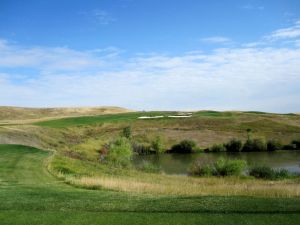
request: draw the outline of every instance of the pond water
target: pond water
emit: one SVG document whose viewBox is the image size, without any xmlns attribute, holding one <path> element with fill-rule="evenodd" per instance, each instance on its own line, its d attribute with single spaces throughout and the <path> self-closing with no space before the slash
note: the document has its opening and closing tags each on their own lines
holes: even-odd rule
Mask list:
<svg viewBox="0 0 300 225">
<path fill-rule="evenodd" d="M 231 159 L 241 159 L 246 160 L 249 166 L 260 165 L 265 165 L 277 169 L 283 168 L 293 173 L 300 173 L 300 151 L 278 151 L 276 152 L 258 152 L 228 153 L 224 152 L 218 153 L 202 153 L 184 154 L 180 154 L 142 155 L 138 155 L 134 157 L 134 164 L 138 166 L 140 164 L 144 161 L 147 161 L 161 167 L 162 171 L 168 174 L 177 174 L 186 175 L 191 164 L 196 160 L 205 163 L 213 163 L 221 157 Z"/>
</svg>

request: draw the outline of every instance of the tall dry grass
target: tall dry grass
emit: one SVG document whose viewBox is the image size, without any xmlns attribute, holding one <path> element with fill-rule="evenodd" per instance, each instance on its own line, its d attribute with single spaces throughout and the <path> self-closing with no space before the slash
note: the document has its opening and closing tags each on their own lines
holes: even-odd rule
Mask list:
<svg viewBox="0 0 300 225">
<path fill-rule="evenodd" d="M 200 195 L 217 195 L 228 196 L 232 195 L 247 196 L 278 197 L 300 197 L 300 185 L 294 181 L 270 181 L 243 179 L 234 177 L 224 178 L 216 178 L 212 177 L 208 178 L 199 178 L 175 176 L 160 175 L 161 179 L 155 179 L 152 175 L 152 179 L 144 179 L 140 177 L 111 177 L 107 176 L 95 177 L 83 177 L 77 178 L 73 177 L 69 177 L 65 180 L 70 184 L 81 187 L 95 189 L 102 188 L 121 191 L 140 193 L 167 195 L 181 195 L 185 196 Z"/>
</svg>

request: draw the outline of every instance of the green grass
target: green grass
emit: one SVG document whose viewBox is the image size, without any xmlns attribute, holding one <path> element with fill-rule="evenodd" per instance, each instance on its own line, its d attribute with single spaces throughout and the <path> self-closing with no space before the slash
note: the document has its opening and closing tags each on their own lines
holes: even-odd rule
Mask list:
<svg viewBox="0 0 300 225">
<path fill-rule="evenodd" d="M 162 115 L 166 116 L 171 115 L 176 115 L 176 112 L 166 111 L 155 111 L 151 112 L 133 112 L 127 113 L 113 114 L 94 116 L 90 116 L 72 117 L 59 119 L 49 120 L 33 123 L 36 125 L 57 128 L 61 128 L 73 126 L 88 125 L 92 125 L 110 122 L 129 122 L 136 121 L 138 117 L 143 116 L 155 116 Z M 175 122 L 184 120 L 188 120 L 200 117 L 207 118 L 211 118 L 209 117 L 216 118 L 229 118 L 238 116 L 240 114 L 229 112 L 205 111 L 194 112 L 192 118 L 184 118 L 186 119 L 178 118 L 170 118 L 166 117 L 157 119 L 138 120 L 141 121 L 155 121 L 155 123 L 163 121 L 171 121 Z"/>
<path fill-rule="evenodd" d="M 204 196 L 200 197 L 162 196 L 128 193 L 105 190 L 86 190 L 72 187 L 53 177 L 46 169 L 45 163 L 51 153 L 29 147 L 14 145 L 0 145 L 0 225 L 11 224 L 116 224 L 240 224 L 298 224 L 300 219 L 300 198 L 271 198 Z"/>
<path fill-rule="evenodd" d="M 214 117 L 231 117 L 237 115 L 235 112 L 235 114 L 231 112 L 227 112 L 211 111 L 201 111 L 194 113 L 195 116 L 199 116 Z"/>
<path fill-rule="evenodd" d="M 138 117 L 143 116 L 170 115 L 170 112 L 132 112 L 134 113 L 129 113 L 111 114 L 107 115 L 91 116 L 74 117 L 59 119 L 53 120 L 49 120 L 35 123 L 35 125 L 51 127 L 56 128 L 60 128 L 72 126 L 87 125 L 103 123 L 108 122 L 128 122 L 136 120 Z M 166 118 L 161 118 L 164 119 L 168 119 Z"/>
<path fill-rule="evenodd" d="M 152 224 L 159 225 L 166 225 L 170 224 L 175 225 L 205 224 L 209 225 L 230 224 L 264 225 L 268 224 L 281 225 L 296 225 L 299 221 L 299 215 L 295 214 L 279 214 L 269 215 L 259 214 L 255 215 L 251 214 L 215 214 L 205 213 L 201 214 L 193 213 L 139 213 L 129 212 L 125 213 L 115 212 L 83 212 L 79 213 L 69 212 L 45 212 L 47 213 L 20 211 L 9 211 L 4 214 L 0 215 L 0 220 L 6 224 L 15 224 L 22 225 L 33 224 L 44 225 L 63 224 L 82 225 L 86 224 L 91 225 L 101 224 L 110 225 L 142 225 L 140 224 L 148 225 Z"/>
</svg>

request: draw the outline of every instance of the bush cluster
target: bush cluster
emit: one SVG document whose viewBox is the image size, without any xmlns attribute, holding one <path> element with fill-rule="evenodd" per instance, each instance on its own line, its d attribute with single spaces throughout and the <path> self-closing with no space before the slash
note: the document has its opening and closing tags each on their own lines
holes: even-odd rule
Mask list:
<svg viewBox="0 0 300 225">
<path fill-rule="evenodd" d="M 114 142 L 110 143 L 109 148 L 109 150 L 105 158 L 106 162 L 113 165 L 113 166 L 120 167 L 129 167 L 131 163 L 132 155 L 133 155 L 132 146 L 130 142 L 127 138 L 123 137 L 118 137 Z"/>
<path fill-rule="evenodd" d="M 245 169 L 246 169 L 247 165 L 246 161 L 242 160 L 232 160 L 221 158 L 220 158 L 213 164 L 202 164 L 196 161 L 192 166 L 189 171 L 191 175 L 200 176 L 212 176 L 210 175 L 217 176 L 240 176 Z"/>
<path fill-rule="evenodd" d="M 194 152 L 196 147 L 196 143 L 194 141 L 190 140 L 184 140 L 179 143 L 172 146 L 170 150 L 169 149 L 168 153 L 180 153 L 184 154 L 186 153 L 190 153 Z"/>
<path fill-rule="evenodd" d="M 251 139 L 247 139 L 244 144 L 241 140 L 239 140 L 234 138 L 224 144 L 215 144 L 209 148 L 204 151 L 207 152 L 220 152 L 224 151 L 231 152 L 251 152 L 270 151 L 274 151 L 283 149 L 284 150 L 300 150 L 300 141 L 296 140 L 293 140 L 290 144 L 284 145 L 282 145 L 280 141 L 275 139 L 268 140 L 267 142 L 262 139 L 257 138 Z"/>
<path fill-rule="evenodd" d="M 298 140 L 293 140 L 288 144 L 283 145 L 279 143 L 277 143 L 277 148 L 276 150 L 280 149 L 285 150 L 300 150 L 300 139 L 296 139 Z"/>
<path fill-rule="evenodd" d="M 215 144 L 209 148 L 209 151 L 212 152 L 219 152 L 226 151 L 226 149 L 224 145 L 222 144 Z"/>
<path fill-rule="evenodd" d="M 245 160 L 227 160 L 223 158 L 220 158 L 214 165 L 215 171 L 215 175 L 220 176 L 239 176 L 246 168 L 247 164 Z"/>
<path fill-rule="evenodd" d="M 267 166 L 256 166 L 258 167 L 254 167 L 249 170 L 249 175 L 257 178 L 274 180 L 281 179 L 289 178 L 290 176 L 289 172 L 288 171 L 284 169 L 276 170 L 271 168 Z"/>
<path fill-rule="evenodd" d="M 244 144 L 242 149 L 241 150 L 241 151 L 246 152 L 252 152 L 267 151 L 267 145 L 265 141 L 261 139 L 257 139 L 259 138 L 255 139 L 248 139 Z"/>
<path fill-rule="evenodd" d="M 247 165 L 246 161 L 242 160 L 231 160 L 220 158 L 215 163 L 211 164 L 201 164 L 201 162 L 196 160 L 189 170 L 189 174 L 195 176 L 240 176 L 247 170 Z M 273 180 L 286 179 L 292 176 L 286 169 L 280 169 L 276 170 L 268 166 L 257 166 L 249 169 L 248 173 L 244 173 L 256 178 L 263 179 Z"/>
<path fill-rule="evenodd" d="M 226 151 L 231 152 L 240 152 L 242 149 L 243 145 L 242 141 L 234 138 L 235 139 L 232 139 L 224 145 L 226 149 Z"/>
</svg>

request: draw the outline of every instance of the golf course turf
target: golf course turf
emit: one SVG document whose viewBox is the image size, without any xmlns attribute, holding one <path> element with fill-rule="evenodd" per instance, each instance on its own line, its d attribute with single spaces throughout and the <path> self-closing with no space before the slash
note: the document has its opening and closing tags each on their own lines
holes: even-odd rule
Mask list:
<svg viewBox="0 0 300 225">
<path fill-rule="evenodd" d="M 72 187 L 55 178 L 47 171 L 46 162 L 52 153 L 30 147 L 15 145 L 0 145 L 0 218 L 1 224 L 257 224 L 299 224 L 300 218 L 300 198 L 262 198 L 244 197 L 200 196 L 185 197 L 177 196 L 159 196 L 111 191 L 107 190 L 88 190 Z"/>
</svg>

